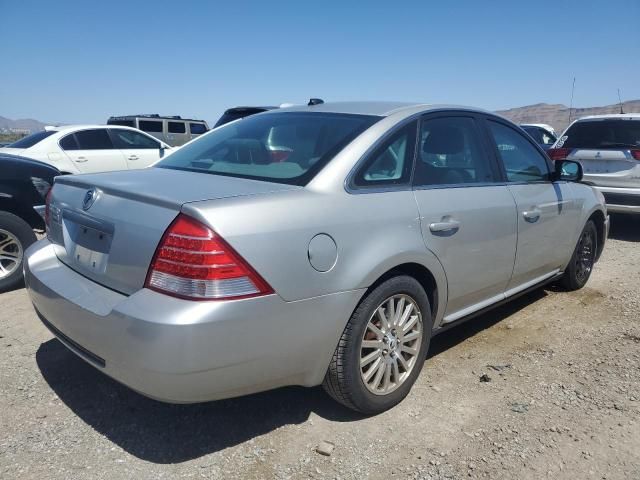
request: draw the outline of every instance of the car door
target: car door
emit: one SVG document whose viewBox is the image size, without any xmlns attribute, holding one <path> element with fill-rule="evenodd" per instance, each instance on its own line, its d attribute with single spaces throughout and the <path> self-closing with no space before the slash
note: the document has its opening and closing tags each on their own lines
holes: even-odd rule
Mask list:
<svg viewBox="0 0 640 480">
<path fill-rule="evenodd" d="M 566 182 L 552 182 L 550 161 L 528 137 L 507 123 L 495 118 L 487 118 L 486 124 L 494 149 L 494 154 L 497 158 L 502 169 L 509 189 L 516 203 L 518 233 L 517 252 L 513 274 L 507 290 L 508 294 L 517 292 L 558 273 L 574 241 L 573 236 L 579 219 L 578 208 L 571 185 Z"/>
<path fill-rule="evenodd" d="M 421 119 L 413 183 L 415 196 L 419 209 L 422 232 L 426 246 L 438 257 L 446 272 L 448 287 L 448 296 L 444 322 L 451 322 L 504 298 L 504 293 L 512 273 L 516 250 L 516 224 L 515 201 L 500 176 L 498 166 L 474 114 L 453 112 L 427 115 Z"/>
<path fill-rule="evenodd" d="M 125 159 L 121 152 L 114 146 L 106 128 L 97 128 L 77 131 L 66 136 L 61 139 L 59 144 L 65 153 L 77 167 L 81 173 L 92 173 L 108 171 L 123 170 L 127 169 Z"/>
<path fill-rule="evenodd" d="M 110 128 L 109 132 L 113 142 L 123 155 L 126 161 L 127 168 L 132 169 L 144 168 L 152 164 L 160 159 L 160 153 L 162 145 L 159 141 L 148 135 L 134 130 L 117 128 Z"/>
</svg>

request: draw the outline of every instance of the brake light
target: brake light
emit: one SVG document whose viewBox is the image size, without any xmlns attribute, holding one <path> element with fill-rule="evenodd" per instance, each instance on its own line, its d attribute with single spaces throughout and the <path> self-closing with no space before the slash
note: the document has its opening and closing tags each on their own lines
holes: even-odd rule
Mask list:
<svg viewBox="0 0 640 480">
<path fill-rule="evenodd" d="M 46 193 L 45 200 L 45 213 L 44 217 L 45 227 L 47 229 L 49 228 L 50 216 L 50 205 L 52 192 L 52 188 L 49 188 L 48 192 Z"/>
<path fill-rule="evenodd" d="M 234 299 L 258 296 L 274 293 L 272 289 L 260 275 L 228 244 L 210 228 L 198 221 L 184 214 L 179 214 L 164 234 L 157 248 L 146 279 L 145 286 L 153 290 L 182 298 L 206 300 Z"/>
<path fill-rule="evenodd" d="M 289 150 L 271 150 L 270 152 L 272 160 L 274 163 L 285 162 L 292 152 Z"/>
<path fill-rule="evenodd" d="M 565 160 L 572 150 L 568 148 L 552 148 L 548 150 L 547 149 L 547 153 L 550 158 L 555 161 L 558 160 Z"/>
<path fill-rule="evenodd" d="M 631 149 L 631 154 L 635 160 L 639 160 L 640 162 L 640 149 L 633 149 L 632 151 Z"/>
</svg>

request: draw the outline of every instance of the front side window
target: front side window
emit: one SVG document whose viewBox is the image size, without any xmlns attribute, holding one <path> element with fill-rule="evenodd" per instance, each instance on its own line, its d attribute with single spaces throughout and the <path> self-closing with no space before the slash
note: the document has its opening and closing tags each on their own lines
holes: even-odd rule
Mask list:
<svg viewBox="0 0 640 480">
<path fill-rule="evenodd" d="M 163 121 L 157 121 L 139 120 L 139 129 L 148 132 L 160 133 L 163 132 Z"/>
<path fill-rule="evenodd" d="M 24 149 L 29 148 L 35 145 L 41 141 L 57 132 L 55 131 L 40 131 L 27 136 L 13 143 L 8 146 L 10 148 L 19 148 Z"/>
<path fill-rule="evenodd" d="M 111 129 L 110 131 L 115 147 L 119 149 L 160 149 L 160 144 L 158 141 L 136 131 L 121 129 Z"/>
<path fill-rule="evenodd" d="M 184 122 L 179 122 L 169 121 L 168 124 L 168 132 L 171 133 L 185 133 L 186 131 L 186 127 Z"/>
<path fill-rule="evenodd" d="M 249 117 L 240 122 L 228 124 L 197 139 L 181 148 L 156 165 L 157 167 L 263 180 L 296 185 L 305 185 L 333 157 L 352 140 L 380 118 L 375 116 L 340 114 L 334 113 L 282 112 Z"/>
<path fill-rule="evenodd" d="M 106 129 L 96 129 L 92 130 L 87 130 L 76 132 L 75 135 L 80 150 L 99 150 L 112 149 L 114 148 L 112 142 Z"/>
<path fill-rule="evenodd" d="M 354 185 L 363 187 L 370 186 L 389 186 L 409 184 L 415 147 L 416 122 L 412 122 L 394 134 L 370 155 L 363 167 L 356 175 L 354 179 Z"/>
<path fill-rule="evenodd" d="M 508 182 L 526 182 L 545 181 L 549 180 L 549 169 L 546 158 L 539 152 L 523 134 L 503 124 L 490 120 L 488 122 L 490 131 L 493 137 L 506 172 Z"/>
<path fill-rule="evenodd" d="M 190 123 L 190 133 L 193 134 L 201 134 L 206 133 L 207 129 L 205 125 L 201 123 Z"/>
<path fill-rule="evenodd" d="M 419 147 L 414 176 L 414 185 L 421 186 L 455 185 L 466 184 L 491 183 L 497 180 L 490 162 L 481 145 L 477 127 L 474 119 L 470 117 L 454 116 L 428 119 L 421 121 L 419 136 Z"/>
</svg>

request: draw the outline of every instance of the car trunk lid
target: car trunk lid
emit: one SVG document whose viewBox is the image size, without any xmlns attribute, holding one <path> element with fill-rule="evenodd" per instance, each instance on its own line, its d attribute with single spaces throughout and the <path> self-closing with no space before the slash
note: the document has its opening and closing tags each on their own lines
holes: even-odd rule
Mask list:
<svg viewBox="0 0 640 480">
<path fill-rule="evenodd" d="M 50 203 L 50 215 L 48 235 L 54 246 L 58 258 L 69 267 L 96 282 L 121 293 L 131 294 L 143 287 L 150 262 L 165 231 L 178 214 L 185 203 L 240 196 L 266 194 L 271 192 L 296 189 L 301 187 L 245 179 L 157 168 L 102 174 L 58 177 Z"/>
</svg>

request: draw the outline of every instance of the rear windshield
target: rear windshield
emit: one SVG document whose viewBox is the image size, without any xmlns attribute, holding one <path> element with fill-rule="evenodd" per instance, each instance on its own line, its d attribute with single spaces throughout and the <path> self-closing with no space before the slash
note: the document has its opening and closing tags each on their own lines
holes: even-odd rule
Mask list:
<svg viewBox="0 0 640 480">
<path fill-rule="evenodd" d="M 561 139 L 565 141 L 558 147 L 571 148 L 602 149 L 636 148 L 640 148 L 640 121 L 628 120 L 592 120 L 586 121 L 576 122 L 566 131 Z"/>
<path fill-rule="evenodd" d="M 107 123 L 109 125 L 115 125 L 131 127 L 135 127 L 135 123 L 134 120 L 119 120 L 109 119 Z"/>
<path fill-rule="evenodd" d="M 22 148 L 24 149 L 29 148 L 55 133 L 55 131 L 40 131 L 27 136 L 13 143 L 8 146 L 10 148 Z"/>
<path fill-rule="evenodd" d="M 372 116 L 322 113 L 289 112 L 260 115 L 228 125 L 201 137 L 173 153 L 158 163 L 157 167 L 263 180 L 294 185 L 305 185 L 334 156 L 352 140 L 381 117 Z"/>
</svg>

